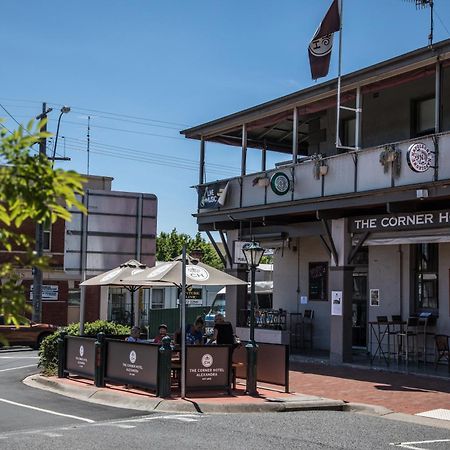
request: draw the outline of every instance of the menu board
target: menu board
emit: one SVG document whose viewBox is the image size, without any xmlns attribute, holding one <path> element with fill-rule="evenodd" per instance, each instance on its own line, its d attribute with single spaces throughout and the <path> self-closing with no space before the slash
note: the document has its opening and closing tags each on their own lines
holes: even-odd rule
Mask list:
<svg viewBox="0 0 450 450">
<path fill-rule="evenodd" d="M 309 301 L 319 300 L 322 301 L 327 301 L 328 275 L 328 262 L 310 262 L 309 265 L 308 277 L 309 279 Z"/>
</svg>

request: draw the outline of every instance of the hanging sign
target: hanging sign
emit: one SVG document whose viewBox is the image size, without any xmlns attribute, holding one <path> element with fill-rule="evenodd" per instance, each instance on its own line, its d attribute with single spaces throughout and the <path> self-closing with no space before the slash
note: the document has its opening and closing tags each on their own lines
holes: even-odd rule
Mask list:
<svg viewBox="0 0 450 450">
<path fill-rule="evenodd" d="M 270 185 L 273 192 L 278 195 L 284 195 L 289 192 L 290 188 L 290 182 L 289 178 L 285 173 L 281 172 L 276 172 L 271 176 L 270 181 Z"/>
<path fill-rule="evenodd" d="M 407 162 L 411 170 L 418 173 L 422 173 L 427 171 L 431 167 L 433 158 L 432 157 L 432 151 L 423 143 L 419 142 L 413 144 L 409 146 L 407 153 Z"/>
<path fill-rule="evenodd" d="M 219 182 L 202 187 L 203 191 L 202 190 L 200 199 L 199 208 L 202 209 L 208 209 L 217 208 L 224 205 L 226 202 L 227 195 L 229 188 L 229 182 Z"/>
</svg>

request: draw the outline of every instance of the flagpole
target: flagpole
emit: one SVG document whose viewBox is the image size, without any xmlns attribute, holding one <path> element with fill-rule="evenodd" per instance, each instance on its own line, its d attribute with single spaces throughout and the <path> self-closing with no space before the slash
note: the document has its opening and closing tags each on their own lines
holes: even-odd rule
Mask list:
<svg viewBox="0 0 450 450">
<path fill-rule="evenodd" d="M 340 137 L 340 112 L 341 104 L 340 106 L 341 88 L 341 73 L 342 51 L 342 34 L 343 12 L 343 0 L 339 0 L 339 16 L 340 20 L 339 37 L 339 48 L 338 67 L 337 90 L 337 108 L 336 131 L 336 148 L 339 148 L 341 146 Z"/>
</svg>

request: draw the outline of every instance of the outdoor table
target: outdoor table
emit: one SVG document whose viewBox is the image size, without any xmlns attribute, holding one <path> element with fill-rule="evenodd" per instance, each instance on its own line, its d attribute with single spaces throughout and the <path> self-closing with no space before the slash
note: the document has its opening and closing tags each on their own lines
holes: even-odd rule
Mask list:
<svg viewBox="0 0 450 450">
<path fill-rule="evenodd" d="M 388 366 L 390 362 L 390 334 L 396 334 L 396 332 L 391 332 L 391 327 L 398 326 L 402 327 L 407 323 L 403 321 L 369 321 L 369 348 L 371 353 L 371 357 L 370 361 L 372 364 L 376 356 L 383 357 L 383 358 Z M 376 344 L 376 349 L 372 354 L 372 348 L 373 340 L 372 336 L 375 336 Z M 383 349 L 383 345 L 386 338 L 388 346 L 386 351 Z"/>
</svg>

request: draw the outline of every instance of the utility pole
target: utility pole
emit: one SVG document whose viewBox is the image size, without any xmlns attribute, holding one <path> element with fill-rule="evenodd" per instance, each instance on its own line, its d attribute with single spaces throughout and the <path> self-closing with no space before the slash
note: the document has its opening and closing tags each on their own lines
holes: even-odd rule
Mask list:
<svg viewBox="0 0 450 450">
<path fill-rule="evenodd" d="M 33 300 L 32 321 L 39 323 L 42 321 L 42 312 L 41 308 L 42 302 L 42 296 L 43 274 L 41 269 L 37 267 L 33 267 Z M 36 223 L 35 239 L 36 243 L 35 247 L 38 258 L 43 256 L 44 234 L 44 223 L 40 223 Z M 51 112 L 52 108 L 47 108 L 45 101 L 42 105 L 42 113 L 35 118 L 38 120 L 46 119 L 49 112 Z M 40 138 L 39 147 L 39 154 L 46 156 L 46 137 Z M 47 132 L 47 124 L 45 120 L 40 129 L 41 132 Z"/>
</svg>

